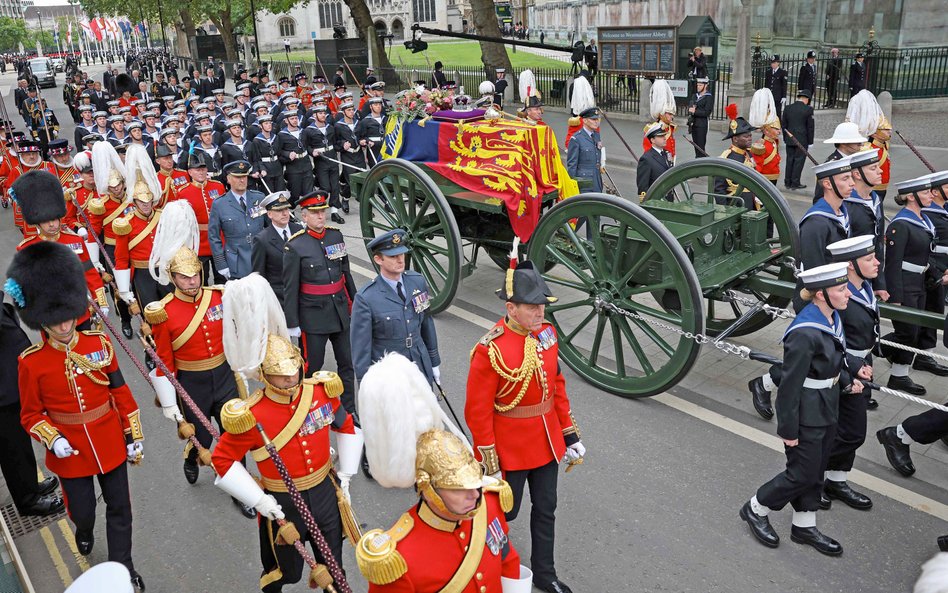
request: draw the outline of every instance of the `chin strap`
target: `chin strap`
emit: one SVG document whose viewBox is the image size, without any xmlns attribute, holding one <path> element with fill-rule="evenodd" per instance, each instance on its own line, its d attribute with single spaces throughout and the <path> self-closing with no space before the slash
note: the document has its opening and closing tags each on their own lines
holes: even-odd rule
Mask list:
<svg viewBox="0 0 948 593">
<path fill-rule="evenodd" d="M 826 301 L 826 303 L 829 307 L 835 311 L 837 309 L 833 305 L 828 292 L 826 288 L 822 288 L 821 291 Z"/>
</svg>

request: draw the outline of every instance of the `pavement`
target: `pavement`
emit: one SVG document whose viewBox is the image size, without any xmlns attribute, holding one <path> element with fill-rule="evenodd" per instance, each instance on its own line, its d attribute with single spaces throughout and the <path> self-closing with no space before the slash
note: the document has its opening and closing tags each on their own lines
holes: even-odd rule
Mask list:
<svg viewBox="0 0 948 593">
<path fill-rule="evenodd" d="M 563 365 L 572 407 L 588 451 L 585 464 L 560 478 L 557 524 L 557 565 L 560 578 L 576 591 L 735 593 L 824 591 L 882 593 L 911 590 L 922 563 L 936 552 L 935 538 L 948 532 L 948 448 L 941 443 L 911 447 L 918 470 L 914 478 L 902 478 L 888 464 L 873 432 L 924 409 L 891 396 L 879 396 L 880 408 L 869 413 L 869 441 L 859 450 L 851 483 L 874 498 L 875 507 L 865 513 L 834 503 L 831 511 L 819 513 L 819 527 L 844 545 L 844 556 L 831 559 L 789 541 L 790 513 L 786 510 L 770 515 L 783 541 L 777 550 L 766 549 L 752 538 L 737 512 L 758 486 L 783 469 L 785 458 L 773 424 L 754 414 L 745 383 L 767 369 L 706 346 L 688 377 L 666 393 L 630 401 L 594 388 Z M 256 524 L 242 517 L 226 495 L 214 487 L 212 471 L 204 469 L 196 486 L 186 485 L 181 470 L 182 444 L 153 402 L 152 391 L 122 352 L 118 355 L 127 380 L 141 407 L 146 436 L 144 463 L 129 470 L 134 514 L 134 559 L 151 592 L 256 591 L 259 568 Z M 444 387 L 456 410 L 462 407 L 470 349 L 502 313 L 493 291 L 503 281 L 500 271 L 486 260 L 462 283 L 453 305 L 437 317 Z M 87 559 L 75 554 L 68 518 L 30 526 L 14 538 L 37 593 L 57 593 L 91 565 L 107 560 L 103 509 L 96 527 L 96 547 Z M 367 528 L 388 527 L 416 500 L 412 491 L 385 490 L 358 474 L 351 487 L 356 513 Z M 938 146 L 948 130 L 945 118 L 904 116 L 894 123 L 938 168 L 948 168 L 948 148 Z M 620 194 L 635 197 L 633 162 L 611 129 L 604 126 L 603 139 Z M 357 285 L 364 285 L 374 274 L 358 228 L 358 207 L 356 203 L 341 230 L 350 237 L 349 252 Z M 779 355 L 779 338 L 788 322 L 781 321 L 732 342 Z M 8 209 L 0 211 L 0 269 L 5 269 L 20 238 Z M 904 146 L 893 146 L 893 177 L 901 180 L 927 171 Z M 636 152 L 640 152 L 642 121 L 614 117 L 614 123 Z M 511 540 L 524 559 L 529 557 L 528 521 L 525 514 L 512 523 Z M 367 590 L 347 543 L 343 559 L 353 591 Z M 915 378 L 928 386 L 932 401 L 942 402 L 948 381 L 918 373 Z M 785 193 L 792 214 L 799 217 L 811 202 L 809 192 Z M 827 138 L 842 114 L 822 112 L 817 121 L 817 139 Z M 57 89 L 44 93 L 67 129 L 69 119 Z M 566 114 L 549 111 L 545 119 L 561 137 L 566 131 Z M 726 148 L 720 133 L 711 133 L 708 150 L 716 155 Z M 692 149 L 680 140 L 679 163 L 692 159 Z M 816 141 L 814 157 L 823 160 L 832 148 Z M 881 360 L 874 371 L 881 381 L 888 377 L 887 364 Z M 808 163 L 803 181 L 812 188 L 812 168 Z M 0 75 L 0 86 L 12 85 L 12 75 Z M 102 67 L 92 67 L 89 73 L 100 78 Z M 6 94 L 7 109 L 12 113 L 12 96 Z M 305 591 L 300 583 L 284 591 Z M 35 447 L 42 466 L 43 450 Z"/>
</svg>

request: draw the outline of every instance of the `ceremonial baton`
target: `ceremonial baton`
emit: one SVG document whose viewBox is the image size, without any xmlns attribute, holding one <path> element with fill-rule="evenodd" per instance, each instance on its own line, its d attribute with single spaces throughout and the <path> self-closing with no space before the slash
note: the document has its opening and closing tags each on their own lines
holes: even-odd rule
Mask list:
<svg viewBox="0 0 948 593">
<path fill-rule="evenodd" d="M 633 162 L 637 163 L 639 157 L 635 153 L 631 147 L 626 141 L 617 128 L 612 122 L 609 118 L 604 111 L 600 110 L 602 117 L 609 125 L 617 135 L 621 142 L 629 152 L 633 158 Z"/>
<path fill-rule="evenodd" d="M 788 130 L 784 128 L 784 131 L 787 135 L 795 144 L 800 150 L 804 152 L 805 156 L 815 165 L 819 165 L 820 164 L 807 150 L 793 134 Z"/>
<path fill-rule="evenodd" d="M 454 410 L 441 385 L 436 380 L 435 384 L 440 394 L 438 399 L 445 402 L 459 429 L 467 436 L 466 432 L 463 431 L 463 425 Z"/>
<path fill-rule="evenodd" d="M 318 55 L 315 55 L 318 64 L 325 80 L 326 80 L 326 83 L 327 87 L 330 83 L 326 72 L 324 68 Z"/>
<path fill-rule="evenodd" d="M 694 147 L 696 151 L 699 151 L 702 156 L 707 157 L 711 157 L 708 153 L 698 145 L 687 135 L 683 133 L 682 137 L 690 144 Z"/>
<path fill-rule="evenodd" d="M 359 167 L 355 165 L 349 164 L 333 158 L 329 157 L 324 154 L 320 154 L 317 158 L 322 158 L 340 165 L 354 169 L 360 172 L 365 172 L 369 169 Z"/>
<path fill-rule="evenodd" d="M 342 61 L 358 86 L 359 86 L 363 93 L 363 95 L 366 91 L 364 86 L 348 64 L 345 58 L 343 58 Z"/>
<path fill-rule="evenodd" d="M 933 174 L 936 170 L 932 165 L 917 149 L 912 142 L 907 139 L 896 129 L 895 132 L 903 142 L 922 162 Z"/>
</svg>

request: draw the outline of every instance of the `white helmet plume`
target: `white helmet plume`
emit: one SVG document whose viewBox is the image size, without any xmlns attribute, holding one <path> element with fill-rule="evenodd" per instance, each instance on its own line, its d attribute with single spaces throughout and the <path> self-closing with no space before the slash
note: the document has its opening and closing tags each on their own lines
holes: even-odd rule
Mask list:
<svg viewBox="0 0 948 593">
<path fill-rule="evenodd" d="M 854 123 L 858 126 L 860 133 L 867 138 L 876 132 L 880 123 L 884 117 L 883 111 L 876 98 L 869 90 L 863 89 L 850 99 L 847 110 L 846 121 Z"/>
<path fill-rule="evenodd" d="M 126 167 L 110 142 L 96 142 L 92 148 L 92 161 L 97 192 L 103 196 L 107 193 L 109 185 L 109 178 L 112 170 L 116 170 L 121 177 L 125 180 L 126 172 Z"/>
<path fill-rule="evenodd" d="M 760 128 L 765 125 L 770 124 L 777 120 L 775 104 L 773 94 L 769 89 L 764 88 L 756 91 L 752 99 L 748 116 L 748 121 L 752 126 Z"/>
<path fill-rule="evenodd" d="M 528 98 L 536 91 L 536 80 L 532 71 L 528 69 L 521 72 L 519 78 L 518 90 L 519 90 L 521 102 L 527 102 Z"/>
<path fill-rule="evenodd" d="M 650 113 L 651 117 L 657 120 L 663 113 L 676 113 L 676 104 L 673 92 L 667 81 L 663 79 L 656 79 L 652 85 L 650 92 Z"/>
<path fill-rule="evenodd" d="M 574 80 L 570 105 L 572 113 L 578 116 L 584 111 L 596 106 L 595 96 L 592 88 L 588 80 L 585 76 L 579 76 Z"/>
<path fill-rule="evenodd" d="M 200 237 L 198 224 L 195 213 L 187 200 L 175 200 L 170 202 L 164 207 L 156 229 L 151 253 L 149 257 L 149 271 L 153 278 L 162 285 L 167 286 L 171 280 L 167 268 L 172 259 L 182 247 L 188 247 L 197 254 L 200 246 Z"/>
<path fill-rule="evenodd" d="M 267 351 L 268 336 L 272 334 L 289 339 L 285 317 L 281 306 L 268 281 L 255 272 L 245 277 L 227 282 L 223 297 L 223 339 L 225 356 L 232 369 L 247 378 L 259 378 L 259 370 Z"/>
<path fill-rule="evenodd" d="M 137 144 L 130 144 L 127 149 L 125 162 L 126 174 L 126 194 L 128 202 L 133 199 L 137 183 L 140 180 L 145 182 L 152 197 L 152 202 L 157 204 L 162 196 L 162 188 L 153 164 L 144 146 Z"/>
</svg>

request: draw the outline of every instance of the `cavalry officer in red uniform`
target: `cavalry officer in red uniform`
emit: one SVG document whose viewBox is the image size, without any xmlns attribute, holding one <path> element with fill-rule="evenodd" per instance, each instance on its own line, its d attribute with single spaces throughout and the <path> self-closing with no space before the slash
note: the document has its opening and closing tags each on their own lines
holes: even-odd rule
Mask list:
<svg viewBox="0 0 948 593">
<path fill-rule="evenodd" d="M 337 365 L 337 371 L 343 382 L 342 404 L 350 414 L 355 414 L 354 390 L 354 370 L 349 339 L 351 300 L 356 294 L 343 235 L 337 228 L 325 226 L 326 214 L 329 207 L 329 193 L 318 190 L 303 197 L 300 205 L 306 229 L 291 236 L 284 248 L 283 272 L 284 288 L 284 310 L 291 337 L 302 337 L 307 375 L 323 368 L 327 341 L 331 342 Z"/>
<path fill-rule="evenodd" d="M 750 150 L 756 170 L 776 186 L 780 171 L 779 139 L 781 132 L 781 126 L 780 121 L 777 117 L 772 94 L 766 89 L 759 89 L 755 94 L 752 100 L 748 117 L 748 121 L 751 125 L 760 129 L 762 133 L 762 138 L 751 145 Z"/>
<path fill-rule="evenodd" d="M 186 163 L 187 172 L 191 179 L 190 185 L 184 186 L 177 192 L 177 198 L 188 201 L 195 213 L 200 231 L 200 247 L 198 253 L 204 272 L 205 283 L 213 284 L 215 278 L 212 265 L 212 253 L 208 237 L 208 224 L 212 205 L 215 200 L 224 196 L 227 191 L 222 183 L 208 178 L 208 165 L 206 155 L 200 151 L 182 156 L 182 162 Z"/>
<path fill-rule="evenodd" d="M 223 347 L 223 286 L 202 286 L 202 265 L 195 253 L 187 247 L 182 247 L 171 257 L 167 270 L 175 291 L 158 301 L 149 303 L 144 309 L 144 316 L 151 329 L 156 351 L 161 359 L 208 419 L 217 418 L 220 424 L 221 410 L 226 402 L 239 396 L 234 374 L 225 358 Z M 175 389 L 159 367 L 150 373 L 165 416 L 176 421 L 182 417 L 177 405 Z M 195 484 L 199 477 L 198 452 L 190 443 L 186 446 L 183 470 L 188 484 Z M 195 426 L 195 437 L 206 448 L 211 448 L 212 438 L 187 405 L 184 409 L 184 418 Z M 253 509 L 234 500 L 249 519 L 255 516 Z"/>
<path fill-rule="evenodd" d="M 59 181 L 50 173 L 43 171 L 32 171 L 18 178 L 13 187 L 20 203 L 25 221 L 38 229 L 38 234 L 21 242 L 17 247 L 18 252 L 31 245 L 45 241 L 61 243 L 67 246 L 79 259 L 82 264 L 86 285 L 89 293 L 103 309 L 104 313 L 108 313 L 105 291 L 101 276 L 95 267 L 82 237 L 66 228 L 61 222 L 66 210 Z M 90 317 L 88 309 L 78 318 L 77 327 L 83 330 L 91 329 Z"/>
<path fill-rule="evenodd" d="M 69 516 L 76 528 L 75 539 L 78 552 L 86 557 L 93 549 L 96 500 L 94 482 L 98 481 L 106 506 L 106 529 L 109 560 L 122 563 L 130 570 L 132 583 L 140 592 L 145 589 L 143 580 L 134 569 L 132 558 L 132 513 L 126 463 L 138 463 L 142 458 L 142 429 L 137 405 L 122 375 L 110 341 L 103 333 L 76 330 L 76 321 L 87 309 L 87 292 L 81 262 L 66 246 L 44 240 L 17 253 L 9 270 L 6 291 L 17 304 L 24 323 L 43 334 L 43 342 L 30 347 L 20 355 L 18 384 L 21 396 L 21 423 L 30 434 L 47 448 L 46 467 L 60 478 Z M 56 282 L 50 283 L 50 270 L 56 271 Z"/>
<path fill-rule="evenodd" d="M 529 577 L 524 578 L 518 553 L 508 541 L 508 528 L 504 513 L 510 511 L 513 503 L 510 488 L 507 483 L 483 477 L 483 468 L 474 458 L 466 443 L 453 434 L 442 430 L 428 430 L 418 437 L 415 462 L 416 488 L 421 499 L 387 531 L 371 530 L 362 537 L 356 550 L 356 557 L 360 570 L 369 582 L 369 593 L 435 593 L 441 591 L 472 593 L 491 591 L 514 593 L 533 590 Z"/>
<path fill-rule="evenodd" d="M 37 170 L 43 170 L 52 173 L 54 168 L 49 162 L 43 161 L 39 143 L 31 140 L 20 140 L 16 145 L 18 160 L 13 165 L 6 179 L 7 187 L 12 187 L 18 177 L 30 171 Z M 13 194 L 13 205 L 14 223 L 26 239 L 37 234 L 36 228 L 28 224 L 23 220 L 21 208 L 17 201 L 17 197 Z"/>
<path fill-rule="evenodd" d="M 472 432 L 476 454 L 488 475 L 500 477 L 501 472 L 512 488 L 514 504 L 506 519 L 512 520 L 518 515 L 523 498 L 525 484 L 529 480 L 532 505 L 531 515 L 532 565 L 534 586 L 551 593 L 570 593 L 571 589 L 557 578 L 554 562 L 554 527 L 557 498 L 556 488 L 560 461 L 566 458 L 572 463 L 579 463 L 586 451 L 572 416 L 563 377 L 558 362 L 557 334 L 553 326 L 543 321 L 545 305 L 556 301 L 531 261 L 518 263 L 512 259 L 504 287 L 497 294 L 506 301 L 506 315 L 478 343 L 472 352 L 464 418 Z"/>
<path fill-rule="evenodd" d="M 260 424 L 277 449 L 301 495 L 302 500 L 309 508 L 336 561 L 341 566 L 344 523 L 354 524 L 348 501 L 337 489 L 330 453 L 329 429 L 335 431 L 340 439 L 355 435 L 353 420 L 339 403 L 343 385 L 335 373 L 323 371 L 302 379 L 302 358 L 298 349 L 285 338 L 271 333 L 266 338 L 266 350 L 258 369 L 265 387 L 244 400 L 233 400 L 224 405 L 222 419 L 226 430 L 213 452 L 212 464 L 219 477 L 215 483 L 226 492 L 261 513 L 259 528 L 262 569 L 259 587 L 266 593 L 276 593 L 301 579 L 304 563 L 293 546 L 284 544 L 285 530 L 276 524 L 276 519 L 285 518 L 295 526 L 303 543 L 310 540 L 317 562 L 326 562 L 288 492 L 256 426 Z M 362 442 L 355 449 L 340 445 L 340 465 L 357 471 Z M 262 489 L 239 461 L 249 450 L 261 475 Z M 358 538 L 357 529 L 345 528 L 347 537 Z M 242 366 L 235 359 L 234 368 Z M 260 280 L 252 276 L 244 280 Z"/>
</svg>

